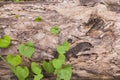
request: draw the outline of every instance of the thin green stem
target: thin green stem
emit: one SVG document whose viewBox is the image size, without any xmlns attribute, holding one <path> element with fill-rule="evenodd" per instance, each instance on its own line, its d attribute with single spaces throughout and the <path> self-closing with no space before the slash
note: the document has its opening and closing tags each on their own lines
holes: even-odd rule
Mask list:
<svg viewBox="0 0 120 80">
<path fill-rule="evenodd" d="M 0 54 L 0 58 L 6 63 L 7 62 Z"/>
</svg>

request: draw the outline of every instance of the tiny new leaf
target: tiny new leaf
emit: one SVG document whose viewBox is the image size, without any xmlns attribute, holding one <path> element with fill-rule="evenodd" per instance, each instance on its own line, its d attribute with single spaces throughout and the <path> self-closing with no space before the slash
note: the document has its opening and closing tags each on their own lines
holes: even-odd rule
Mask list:
<svg viewBox="0 0 120 80">
<path fill-rule="evenodd" d="M 72 75 L 72 69 L 70 65 L 66 65 L 66 66 L 58 71 L 56 72 L 58 72 L 57 75 L 57 80 L 62 80 L 60 79 L 66 80 L 70 80 L 70 79 Z"/>
<path fill-rule="evenodd" d="M 35 74 L 40 74 L 41 73 L 41 69 L 40 66 L 37 65 L 37 63 L 33 62 L 32 61 L 31 66 L 32 72 Z"/>
<path fill-rule="evenodd" d="M 51 61 L 48 62 L 44 61 L 43 62 L 43 67 L 45 71 L 49 73 L 53 73 L 54 72 L 54 68 Z"/>
<path fill-rule="evenodd" d="M 0 48 L 8 48 L 9 44 L 10 46 L 11 41 L 10 37 L 6 35 L 2 38 L 0 38 Z"/>
<path fill-rule="evenodd" d="M 55 35 L 57 35 L 59 33 L 59 29 L 58 26 L 53 26 L 55 27 L 50 28 L 50 32 Z"/>
<path fill-rule="evenodd" d="M 14 0 L 14 2 L 20 2 L 20 0 Z"/>
<path fill-rule="evenodd" d="M 64 42 L 60 45 L 57 46 L 57 52 L 60 54 L 65 54 L 70 48 L 70 44 L 66 41 Z"/>
<path fill-rule="evenodd" d="M 14 66 L 14 67 L 19 65 L 21 62 L 21 57 L 18 55 L 14 56 L 10 55 L 7 55 L 7 61 L 10 65 Z"/>
<path fill-rule="evenodd" d="M 59 55 L 58 59 L 54 59 L 53 58 L 52 63 L 55 69 L 59 69 L 62 68 L 62 64 L 66 63 L 65 62 L 65 56 L 61 54 L 62 55 Z"/>
<path fill-rule="evenodd" d="M 29 71 L 27 67 L 26 66 L 24 67 L 18 66 L 13 70 L 15 74 L 19 80 L 24 80 L 28 77 L 29 73 Z"/>
<path fill-rule="evenodd" d="M 33 54 L 35 49 L 34 50 L 33 43 L 29 41 L 30 42 L 28 42 L 25 44 L 20 44 L 19 47 L 19 53 L 24 56 L 28 58 L 31 58 L 32 54 Z"/>
<path fill-rule="evenodd" d="M 36 22 L 40 22 L 42 20 L 41 16 L 39 16 L 35 18 L 34 21 Z"/>
<path fill-rule="evenodd" d="M 36 74 L 38 75 L 34 75 L 34 79 L 32 80 L 40 80 L 44 77 L 43 76 L 42 74 Z"/>
</svg>

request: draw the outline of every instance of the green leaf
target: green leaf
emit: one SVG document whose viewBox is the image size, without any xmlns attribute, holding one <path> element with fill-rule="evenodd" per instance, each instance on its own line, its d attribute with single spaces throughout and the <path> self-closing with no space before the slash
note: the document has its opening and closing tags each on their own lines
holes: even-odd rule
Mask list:
<svg viewBox="0 0 120 80">
<path fill-rule="evenodd" d="M 59 69 L 62 67 L 62 64 L 60 60 L 58 59 L 53 59 L 52 63 L 53 63 L 54 68 Z"/>
<path fill-rule="evenodd" d="M 62 64 L 66 63 L 65 62 L 65 56 L 63 55 L 59 55 L 58 59 L 54 59 L 53 58 L 52 63 L 55 69 L 59 69 L 62 68 Z"/>
<path fill-rule="evenodd" d="M 13 66 L 18 66 L 21 62 L 21 57 L 18 55 L 14 56 L 10 55 L 7 55 L 7 62 Z"/>
<path fill-rule="evenodd" d="M 41 68 L 34 62 L 31 63 L 31 68 L 33 72 L 33 73 L 38 74 L 42 73 L 41 72 Z"/>
<path fill-rule="evenodd" d="M 6 35 L 2 38 L 4 39 L 0 39 L 0 48 L 8 48 L 9 44 L 10 46 L 11 41 L 10 37 Z"/>
<path fill-rule="evenodd" d="M 25 45 L 33 47 L 35 45 L 30 41 L 28 41 L 28 43 L 27 41 Z"/>
<path fill-rule="evenodd" d="M 50 32 L 55 35 L 57 35 L 59 33 L 59 29 L 58 26 L 53 26 L 55 27 L 50 28 Z"/>
<path fill-rule="evenodd" d="M 34 21 L 39 22 L 43 19 L 39 16 L 35 18 Z"/>
<path fill-rule="evenodd" d="M 65 55 L 60 54 L 58 58 L 61 62 L 62 64 L 65 63 L 65 59 L 66 59 Z"/>
<path fill-rule="evenodd" d="M 31 57 L 34 52 L 34 50 L 33 43 L 31 42 L 27 42 L 26 45 L 24 44 L 19 45 L 19 53 L 24 56 L 28 58 L 32 58 Z"/>
<path fill-rule="evenodd" d="M 64 42 L 60 45 L 57 46 L 57 52 L 60 54 L 65 54 L 70 48 L 70 44 L 66 41 Z"/>
<path fill-rule="evenodd" d="M 54 74 L 55 75 L 59 74 L 57 73 L 62 69 L 55 69 Z"/>
<path fill-rule="evenodd" d="M 54 72 L 54 68 L 51 61 L 49 62 L 43 61 L 43 67 L 45 71 L 49 73 L 53 73 Z"/>
<path fill-rule="evenodd" d="M 34 80 L 40 80 L 44 77 L 43 76 L 42 74 L 36 74 L 38 75 L 34 75 Z"/>
<path fill-rule="evenodd" d="M 28 77 L 29 73 L 29 71 L 27 67 L 25 66 L 26 67 L 17 66 L 14 70 L 15 75 L 16 75 L 19 80 L 24 80 Z"/>
<path fill-rule="evenodd" d="M 20 0 L 14 0 L 14 2 L 20 2 Z"/>
<path fill-rule="evenodd" d="M 70 65 L 66 65 L 65 67 L 58 71 L 56 72 L 58 72 L 57 75 L 58 80 L 60 79 L 61 80 L 61 79 L 66 80 L 70 80 L 70 79 L 72 75 L 72 69 Z"/>
</svg>

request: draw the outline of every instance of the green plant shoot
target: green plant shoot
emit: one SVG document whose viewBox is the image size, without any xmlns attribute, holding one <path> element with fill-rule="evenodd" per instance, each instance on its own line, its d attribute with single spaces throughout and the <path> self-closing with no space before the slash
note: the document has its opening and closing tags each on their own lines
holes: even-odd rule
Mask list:
<svg viewBox="0 0 120 80">
<path fill-rule="evenodd" d="M 70 65 L 66 65 L 64 68 L 60 69 L 59 68 L 56 72 L 57 76 L 57 80 L 70 80 L 70 79 L 72 75 L 72 69 Z"/>
<path fill-rule="evenodd" d="M 34 75 L 34 79 L 32 80 L 40 80 L 44 77 L 43 76 L 42 74 L 36 74 L 38 75 Z"/>
<path fill-rule="evenodd" d="M 57 46 L 57 52 L 60 54 L 65 54 L 70 48 L 70 44 L 66 41 L 64 42 L 60 45 Z"/>
<path fill-rule="evenodd" d="M 41 73 L 41 69 L 40 66 L 39 66 L 34 62 L 32 62 L 31 65 L 32 72 L 35 74 L 40 74 Z"/>
<path fill-rule="evenodd" d="M 32 71 L 35 75 L 34 76 L 34 80 L 41 80 L 43 78 L 43 74 L 40 72 L 42 71 L 40 67 L 40 66 L 37 65 L 37 63 L 33 62 L 32 61 L 31 66 Z"/>
<path fill-rule="evenodd" d="M 42 17 L 40 16 L 37 17 L 33 20 L 36 22 L 40 22 L 42 19 Z"/>
<path fill-rule="evenodd" d="M 24 56 L 28 58 L 32 58 L 31 57 L 34 52 L 34 50 L 35 50 L 32 42 L 29 41 L 25 44 L 20 44 L 19 47 L 19 53 Z"/>
<path fill-rule="evenodd" d="M 13 70 L 14 74 L 16 75 L 19 80 L 24 80 L 28 77 L 29 73 L 29 71 L 27 67 L 26 66 L 24 67 L 18 66 L 14 69 Z"/>
<path fill-rule="evenodd" d="M 49 73 L 53 73 L 54 72 L 54 68 L 52 64 L 52 61 L 46 62 L 47 61 L 43 61 L 43 67 L 45 71 Z"/>
<path fill-rule="evenodd" d="M 59 33 L 59 29 L 58 26 L 53 26 L 55 27 L 50 28 L 50 32 L 55 35 L 57 35 Z"/>
<path fill-rule="evenodd" d="M 6 35 L 4 37 L 0 39 L 0 48 L 8 48 L 9 44 L 10 46 L 11 41 L 10 37 Z"/>
<path fill-rule="evenodd" d="M 59 69 L 63 67 L 62 66 L 65 62 L 65 56 L 63 55 L 58 55 L 60 56 L 56 59 L 54 59 L 53 58 L 52 63 L 55 69 Z"/>
<path fill-rule="evenodd" d="M 15 56 L 11 55 L 7 55 L 7 61 L 10 65 L 14 66 L 14 67 L 19 65 L 21 62 L 21 57 L 18 55 Z"/>
<path fill-rule="evenodd" d="M 14 2 L 20 2 L 20 0 L 14 0 Z"/>
</svg>

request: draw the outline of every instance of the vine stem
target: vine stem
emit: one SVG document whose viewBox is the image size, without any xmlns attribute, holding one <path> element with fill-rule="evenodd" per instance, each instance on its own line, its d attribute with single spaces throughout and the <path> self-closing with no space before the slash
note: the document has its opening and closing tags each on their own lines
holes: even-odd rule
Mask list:
<svg viewBox="0 0 120 80">
<path fill-rule="evenodd" d="M 14 67 L 11 66 L 5 59 L 6 58 L 3 58 L 0 54 L 0 57 L 8 66 L 11 70 L 12 71 L 14 71 Z"/>
<path fill-rule="evenodd" d="M 6 63 L 8 62 L 0 55 L 0 58 Z"/>
</svg>

